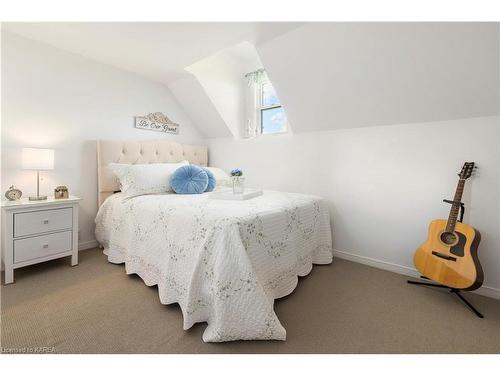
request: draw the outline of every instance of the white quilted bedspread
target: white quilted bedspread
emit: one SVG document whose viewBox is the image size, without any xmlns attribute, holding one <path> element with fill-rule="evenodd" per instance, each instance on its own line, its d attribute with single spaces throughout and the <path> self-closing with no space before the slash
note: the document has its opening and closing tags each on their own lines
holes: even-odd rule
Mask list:
<svg viewBox="0 0 500 375">
<path fill-rule="evenodd" d="M 326 264 L 332 261 L 331 236 L 329 214 L 326 206 L 320 198 L 307 195 L 267 191 L 262 196 L 245 201 L 231 201 L 207 199 L 207 194 L 195 195 L 164 194 L 125 198 L 119 193 L 108 198 L 99 210 L 96 219 L 96 235 L 111 263 L 125 263 L 127 274 L 136 273 L 149 285 L 158 285 L 160 300 L 163 304 L 178 303 L 182 310 L 185 330 L 198 322 L 207 322 L 208 326 L 202 335 L 205 342 L 265 339 L 285 340 L 286 334 L 273 309 L 274 299 L 290 294 L 296 288 L 298 277 L 309 273 L 313 264 Z"/>
</svg>

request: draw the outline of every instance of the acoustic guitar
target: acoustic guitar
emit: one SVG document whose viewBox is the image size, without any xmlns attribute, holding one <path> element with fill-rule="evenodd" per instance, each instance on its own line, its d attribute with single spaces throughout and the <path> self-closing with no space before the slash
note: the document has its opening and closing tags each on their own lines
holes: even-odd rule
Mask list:
<svg viewBox="0 0 500 375">
<path fill-rule="evenodd" d="M 459 179 L 454 198 L 449 215 L 448 220 L 442 219 L 435 220 L 430 223 L 427 240 L 416 250 L 414 257 L 414 263 L 417 270 L 425 277 L 453 289 L 474 290 L 479 288 L 483 281 L 483 272 L 478 257 L 477 250 L 481 237 L 479 231 L 471 226 L 457 221 L 465 182 L 472 174 L 475 167 L 473 162 L 465 162 L 459 174 Z"/>
</svg>

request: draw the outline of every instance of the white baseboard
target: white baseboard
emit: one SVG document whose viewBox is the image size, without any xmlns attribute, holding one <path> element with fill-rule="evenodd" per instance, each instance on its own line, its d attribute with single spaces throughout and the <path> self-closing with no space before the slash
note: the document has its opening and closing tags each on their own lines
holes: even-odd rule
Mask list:
<svg viewBox="0 0 500 375">
<path fill-rule="evenodd" d="M 91 241 L 79 242 L 78 247 L 78 251 L 94 248 L 99 246 L 97 240 L 89 240 Z"/>
<path fill-rule="evenodd" d="M 404 266 L 367 257 L 351 253 L 344 251 L 337 250 L 333 250 L 333 255 L 339 258 L 366 265 L 381 269 L 408 276 L 417 278 L 421 275 L 415 268 L 411 267 Z M 480 289 L 473 291 L 475 293 L 492 298 L 500 300 L 500 289 L 495 288 L 483 285 Z"/>
</svg>

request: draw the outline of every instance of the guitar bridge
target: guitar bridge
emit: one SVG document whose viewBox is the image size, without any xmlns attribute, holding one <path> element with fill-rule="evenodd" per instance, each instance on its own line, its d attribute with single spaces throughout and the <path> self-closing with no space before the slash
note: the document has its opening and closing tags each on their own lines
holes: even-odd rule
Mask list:
<svg viewBox="0 0 500 375">
<path fill-rule="evenodd" d="M 432 251 L 432 255 L 436 256 L 443 259 L 452 261 L 456 262 L 456 258 L 436 251 Z"/>
</svg>

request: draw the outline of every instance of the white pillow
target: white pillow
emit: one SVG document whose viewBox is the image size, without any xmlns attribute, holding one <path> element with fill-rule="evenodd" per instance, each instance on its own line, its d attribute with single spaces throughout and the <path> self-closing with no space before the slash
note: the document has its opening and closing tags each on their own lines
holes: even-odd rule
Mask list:
<svg viewBox="0 0 500 375">
<path fill-rule="evenodd" d="M 110 163 L 109 167 L 116 175 L 120 183 L 122 193 L 128 197 L 146 194 L 154 194 L 171 192 L 170 180 L 175 170 L 182 166 L 189 165 L 188 161 L 183 161 L 179 163 L 165 163 L 143 164 L 126 164 Z"/>
<path fill-rule="evenodd" d="M 232 186 L 232 180 L 228 173 L 221 169 L 216 167 L 207 167 L 207 169 L 211 171 L 213 173 L 216 180 L 216 189 L 221 188 L 233 187 Z"/>
</svg>

